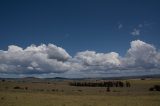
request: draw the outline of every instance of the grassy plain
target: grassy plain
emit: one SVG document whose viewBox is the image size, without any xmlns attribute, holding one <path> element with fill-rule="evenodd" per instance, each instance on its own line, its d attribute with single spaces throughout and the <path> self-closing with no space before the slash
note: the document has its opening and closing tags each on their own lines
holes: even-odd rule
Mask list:
<svg viewBox="0 0 160 106">
<path fill-rule="evenodd" d="M 82 87 L 68 86 L 70 81 L 66 80 L 60 81 L 59 80 L 51 81 L 42 80 L 38 81 L 38 80 L 34 81 L 34 80 L 27 81 L 17 80 L 19 81 L 11 80 L 7 80 L 4 82 L 0 81 L 0 106 L 160 106 L 160 92 L 156 91 L 149 91 L 148 89 L 154 85 L 158 84 L 159 86 L 160 84 L 160 79 L 151 79 L 143 80 L 135 79 L 133 80 L 128 80 L 131 84 L 130 88 L 125 87 L 121 88 L 117 88 L 115 87 L 111 88 L 111 92 L 106 92 L 106 88 L 102 87 Z M 20 87 L 20 89 L 14 89 L 15 85 Z M 92 81 L 96 81 L 94 80 L 89 80 Z"/>
</svg>

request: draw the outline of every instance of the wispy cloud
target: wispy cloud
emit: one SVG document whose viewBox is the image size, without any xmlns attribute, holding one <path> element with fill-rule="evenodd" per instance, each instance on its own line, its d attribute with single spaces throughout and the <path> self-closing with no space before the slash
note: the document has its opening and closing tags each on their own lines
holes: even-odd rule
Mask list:
<svg viewBox="0 0 160 106">
<path fill-rule="evenodd" d="M 122 29 L 123 28 L 123 24 L 119 24 L 118 27 L 118 29 Z"/>
<path fill-rule="evenodd" d="M 136 27 L 131 33 L 131 35 L 137 36 L 135 35 L 140 35 L 140 29 L 136 29 Z"/>
<path fill-rule="evenodd" d="M 145 25 L 142 24 L 139 24 L 138 27 L 141 28 Z"/>
<path fill-rule="evenodd" d="M 136 26 L 135 27 L 131 33 L 129 34 L 137 36 L 135 35 L 141 35 L 142 31 L 143 33 L 144 31 L 145 30 L 152 27 L 155 23 L 151 22 L 153 23 L 146 22 L 142 23 L 141 23 Z"/>
</svg>

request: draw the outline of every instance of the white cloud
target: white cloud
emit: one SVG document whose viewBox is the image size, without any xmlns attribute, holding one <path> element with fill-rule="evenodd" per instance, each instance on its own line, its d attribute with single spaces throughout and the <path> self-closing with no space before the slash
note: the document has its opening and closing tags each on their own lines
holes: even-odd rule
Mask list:
<svg viewBox="0 0 160 106">
<path fill-rule="evenodd" d="M 100 75 L 100 73 L 106 73 L 104 72 L 121 74 L 122 73 L 126 71 L 124 70 L 131 71 L 137 73 L 138 71 L 142 71 L 142 70 L 146 72 L 152 70 L 160 70 L 160 54 L 153 45 L 144 42 L 139 40 L 136 40 L 131 42 L 131 46 L 127 51 L 126 55 L 124 57 L 120 56 L 119 55 L 119 54 L 115 52 L 105 53 L 97 53 L 94 51 L 85 51 L 79 52 L 73 57 L 70 56 L 63 48 L 50 44 L 47 45 L 43 44 L 39 46 L 32 45 L 24 49 L 20 47 L 13 45 L 8 46 L 8 50 L 7 51 L 1 50 L 0 53 L 0 73 L 7 74 L 39 74 L 48 74 L 55 73 L 55 75 L 60 75 L 61 74 L 65 75 L 65 73 L 69 75 L 70 74 L 86 74 L 81 76 L 90 75 L 91 72 L 95 75 Z"/>
<path fill-rule="evenodd" d="M 119 24 L 118 26 L 118 30 L 119 29 L 123 28 L 123 24 Z"/>
<path fill-rule="evenodd" d="M 137 36 L 135 35 L 140 35 L 140 29 L 136 29 L 136 27 L 131 33 L 131 35 Z"/>
<path fill-rule="evenodd" d="M 71 56 L 63 49 L 52 44 L 48 44 L 48 45 L 43 44 L 39 46 L 32 45 L 26 48 L 27 49 L 21 49 L 23 48 L 13 45 L 9 46 L 7 51 L 0 51 L 0 72 L 9 73 L 44 73 L 59 72 L 63 72 L 68 70 L 69 66 L 67 62 L 66 62 Z"/>
<path fill-rule="evenodd" d="M 94 68 L 97 69 L 99 69 L 99 71 L 104 70 L 106 70 L 114 68 L 120 65 L 120 62 L 118 53 L 113 52 L 109 53 L 97 53 L 94 51 L 86 51 L 82 52 L 78 52 L 76 56 L 74 57 L 79 63 L 83 65 L 84 68 L 85 66 L 85 70 L 90 70 L 90 69 L 94 70 Z"/>
<path fill-rule="evenodd" d="M 160 57 L 159 52 L 157 52 L 155 47 L 153 45 L 145 43 L 145 42 L 138 40 L 134 41 L 131 42 L 131 47 L 127 52 L 126 57 L 124 57 L 124 62 L 123 60 L 124 64 L 123 62 L 124 66 L 124 68 L 133 68 L 138 69 L 138 68 L 147 70 L 150 69 L 158 68 L 159 70 L 160 66 Z"/>
</svg>

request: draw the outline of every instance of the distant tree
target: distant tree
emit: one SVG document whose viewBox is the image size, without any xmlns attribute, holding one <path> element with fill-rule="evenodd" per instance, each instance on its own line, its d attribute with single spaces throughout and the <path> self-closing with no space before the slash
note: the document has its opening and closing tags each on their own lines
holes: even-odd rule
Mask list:
<svg viewBox="0 0 160 106">
<path fill-rule="evenodd" d="M 131 87 L 131 86 L 130 82 L 126 81 L 126 87 Z"/>
<path fill-rule="evenodd" d="M 110 87 L 108 86 L 106 91 L 109 92 L 110 92 Z"/>
<path fill-rule="evenodd" d="M 99 82 L 98 81 L 94 82 L 70 82 L 69 85 L 72 86 L 81 86 L 94 87 L 109 87 L 107 86 L 112 87 L 124 87 L 124 83 L 121 81 L 105 81 L 101 82 L 103 81 Z M 126 85 L 126 87 L 130 87 L 131 86 L 129 82 L 127 80 Z"/>
</svg>

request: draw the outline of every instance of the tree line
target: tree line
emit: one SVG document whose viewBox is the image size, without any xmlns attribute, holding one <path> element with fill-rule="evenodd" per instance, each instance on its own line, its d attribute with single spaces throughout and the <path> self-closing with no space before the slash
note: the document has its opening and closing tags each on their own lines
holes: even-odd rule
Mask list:
<svg viewBox="0 0 160 106">
<path fill-rule="evenodd" d="M 78 81 L 80 82 L 70 82 L 69 85 L 72 86 L 82 86 L 86 87 L 84 86 L 89 87 L 131 87 L 131 86 L 130 82 L 126 81 L 125 83 L 121 81 L 108 81 L 94 82 L 82 82 Z"/>
</svg>

